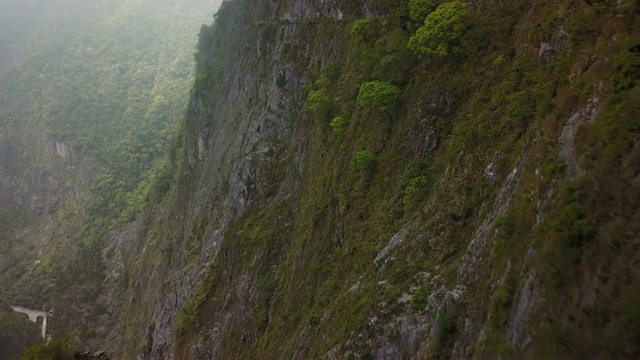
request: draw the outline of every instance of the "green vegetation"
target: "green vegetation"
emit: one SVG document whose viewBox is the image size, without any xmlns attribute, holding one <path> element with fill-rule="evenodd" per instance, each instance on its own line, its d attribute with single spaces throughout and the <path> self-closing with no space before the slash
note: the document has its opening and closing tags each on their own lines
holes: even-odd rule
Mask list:
<svg viewBox="0 0 640 360">
<path fill-rule="evenodd" d="M 408 4 L 409 10 L 409 17 L 411 21 L 422 24 L 430 13 L 436 9 L 436 5 L 430 0 L 410 0 Z"/>
<path fill-rule="evenodd" d="M 428 174 L 429 162 L 425 159 L 420 158 L 413 160 L 404 168 L 403 181 L 404 184 L 408 184 L 411 179 L 422 176 L 427 176 Z"/>
<path fill-rule="evenodd" d="M 25 11 L 14 17 L 34 16 L 35 28 L 27 30 L 35 40 L 18 45 L 29 55 L 19 68 L 10 69 L 0 75 L 4 85 L 0 91 L 0 103 L 4 110 L 2 122 L 11 124 L 23 119 L 40 119 L 38 124 L 51 138 L 69 145 L 73 151 L 93 160 L 101 173 L 89 205 L 92 212 L 109 218 L 113 225 L 130 222 L 143 208 L 154 181 L 162 171 L 167 142 L 175 125 L 183 114 L 191 81 L 191 57 L 195 36 L 184 32 L 184 23 L 199 18 L 205 20 L 198 10 L 189 11 L 179 4 L 150 5 L 145 3 L 133 4 L 117 3 L 113 8 L 71 1 L 65 5 L 50 3 L 44 5 L 44 15 L 18 8 L 5 11 Z M 65 26 L 55 23 L 58 19 L 68 19 Z M 194 0 L 193 6 L 204 6 L 205 2 Z M 52 51 L 59 43 L 62 51 Z M 46 103 L 38 102 L 33 99 L 45 99 Z M 163 37 L 156 36 L 158 32 L 166 33 Z M 42 47 L 42 42 L 50 45 Z"/>
<path fill-rule="evenodd" d="M 191 358 L 214 327 L 218 327 L 214 346 L 220 358 L 321 357 L 375 357 L 379 349 L 370 333 L 384 331 L 394 345 L 408 342 L 397 321 L 411 312 L 419 324 L 436 318 L 435 331 L 429 340 L 430 358 L 449 358 L 458 340 L 481 357 L 540 358 L 639 357 L 637 242 L 640 197 L 638 148 L 640 27 L 638 2 L 490 1 L 475 4 L 472 12 L 461 2 L 442 3 L 435 11 L 429 1 L 379 1 L 369 4 L 376 17 L 363 21 L 358 4 L 345 4 L 344 19 L 316 18 L 296 21 L 276 20 L 264 4 L 250 1 L 225 1 L 213 25 L 202 27 L 196 60 L 196 83 L 183 125 L 164 127 L 169 147 L 167 160 L 156 154 L 156 145 L 144 142 L 149 162 L 125 157 L 149 176 L 136 179 L 121 176 L 106 160 L 97 191 L 102 197 L 86 211 L 109 213 L 92 223 L 80 221 L 71 228 L 83 244 L 73 256 L 91 265 L 102 263 L 101 239 L 145 208 L 149 211 L 141 221 L 150 234 L 136 246 L 146 250 L 129 260 L 137 265 L 128 276 L 131 301 L 124 326 L 129 357 L 148 356 L 153 344 L 139 345 L 139 335 L 149 331 L 158 302 L 210 263 L 206 278 L 175 318 L 178 358 Z M 199 135 L 206 131 L 230 128 L 234 137 L 243 125 L 254 125 L 277 110 L 277 129 L 245 148 L 240 133 L 227 150 L 251 164 L 248 179 L 237 180 L 237 167 L 208 161 L 194 162 Z M 100 282 L 103 271 L 99 265 L 75 268 L 46 258 L 36 272 L 37 288 L 48 295 L 75 272 L 79 283 Z M 229 78 L 235 86 L 250 83 L 263 90 L 277 85 L 288 98 L 278 109 L 266 109 L 272 94 L 257 90 L 229 100 Z M 565 163 L 559 156 L 559 137 L 573 115 L 582 117 L 569 145 L 576 156 Z M 511 324 L 533 339 L 529 348 L 510 345 L 505 335 Z M 373 264 L 397 233 L 405 238 L 382 263 Z M 467 339 L 462 318 L 486 338 Z M 541 59 L 538 52 L 540 42 L 551 42 L 556 50 Z M 374 112 L 383 112 L 389 121 L 370 121 Z M 463 299 L 449 307 L 451 288 Z M 566 168 L 579 168 L 585 176 L 572 178 Z M 429 293 L 441 303 L 425 307 Z M 133 139 L 124 154 L 140 150 Z M 413 292 L 410 305 L 397 300 Z M 409 357 L 417 349 L 403 349 Z"/>
<path fill-rule="evenodd" d="M 371 170 L 375 167 L 376 161 L 375 154 L 368 150 L 359 150 L 355 155 L 355 163 L 358 168 L 364 170 Z"/>
<path fill-rule="evenodd" d="M 565 170 L 566 166 L 566 165 L 562 159 L 558 158 L 557 158 L 544 165 L 542 169 L 542 173 L 543 175 L 548 177 L 560 174 Z"/>
<path fill-rule="evenodd" d="M 594 236 L 594 229 L 587 218 L 585 209 L 578 202 L 572 202 L 563 208 L 559 214 L 559 218 L 554 225 L 554 229 L 557 233 L 560 239 L 562 249 L 566 252 L 566 256 L 575 263 L 579 262 L 581 258 L 581 250 Z"/>
<path fill-rule="evenodd" d="M 305 146 L 285 145 L 281 153 L 305 156 L 299 179 L 284 178 L 280 185 L 294 190 L 293 201 L 278 194 L 258 200 L 228 233 L 223 258 L 210 269 L 219 279 L 204 286 L 209 296 L 198 309 L 198 327 L 209 327 L 225 305 L 224 294 L 235 294 L 242 285 L 253 289 L 253 298 L 243 303 L 251 319 L 227 328 L 223 339 L 226 357 L 264 358 L 276 352 L 313 359 L 337 350 L 337 356 L 375 356 L 378 349 L 354 336 L 385 328 L 394 344 L 406 341 L 392 322 L 411 310 L 417 318 L 437 318 L 435 337 L 430 340 L 430 358 L 449 358 L 455 341 L 467 342 L 480 356 L 524 357 L 530 349 L 511 347 L 505 336 L 526 279 L 532 279 L 531 301 L 540 306 L 518 310 L 524 333 L 533 334 L 535 358 L 581 358 L 601 350 L 604 357 L 617 357 L 624 348 L 636 355 L 637 313 L 629 301 L 638 282 L 632 270 L 635 262 L 624 254 L 633 253 L 639 194 L 634 182 L 639 171 L 635 143 L 638 116 L 636 75 L 638 18 L 636 4 L 562 2 L 490 1 L 469 6 L 460 2 L 441 3 L 437 9 L 429 1 L 375 2 L 380 17 L 365 21 L 356 8 L 341 21 L 323 18 L 297 22 L 295 31 L 288 22 L 255 25 L 262 31 L 276 33 L 269 44 L 283 53 L 263 53 L 301 71 L 313 85 L 297 94 L 302 105 L 291 109 L 291 126 Z M 585 114 L 574 138 L 576 158 L 587 177 L 569 182 L 568 165 L 560 157 L 558 140 L 567 121 L 575 114 Z M 429 294 L 461 284 L 465 284 L 464 300 L 446 311 L 424 306 Z M 485 342 L 475 347 L 459 336 L 462 317 L 486 334 Z M 372 262 L 400 229 L 411 229 L 383 266 Z M 537 56 L 540 42 L 552 42 L 556 50 L 548 59 Z M 287 228 L 287 241 L 268 232 L 272 226 Z M 282 219 L 266 216 L 290 201 Z M 593 124 L 586 121 L 592 107 L 603 110 Z M 374 112 L 387 112 L 388 121 L 370 121 Z M 397 300 L 417 288 L 409 306 Z M 189 336 L 185 336 L 182 351 L 190 352 Z M 202 86 L 195 91 L 211 95 L 211 87 Z M 280 245 L 282 250 L 270 256 L 264 255 Z M 238 48 L 252 42 L 239 38 Z M 352 348 L 344 349 L 345 338 L 351 340 Z"/>
<path fill-rule="evenodd" d="M 334 132 L 339 135 L 344 134 L 345 130 L 345 122 L 344 118 L 340 117 L 336 117 L 331 121 L 330 125 Z"/>
<path fill-rule="evenodd" d="M 321 121 L 327 119 L 331 110 L 332 110 L 333 104 L 330 98 L 326 94 L 324 90 L 320 89 L 321 90 L 314 90 L 309 93 L 309 99 L 310 108 L 317 120 Z"/>
<path fill-rule="evenodd" d="M 15 312 L 4 300 L 0 299 L 0 357 L 5 358 L 18 358 L 23 354 L 25 350 L 42 341 L 39 330 L 36 325 L 29 320 L 26 315 Z"/>
<path fill-rule="evenodd" d="M 191 334 L 196 329 L 197 323 L 197 319 L 196 319 L 192 309 L 187 306 L 179 311 L 176 317 L 176 335 L 180 338 L 184 338 L 186 334 Z"/>
<path fill-rule="evenodd" d="M 513 279 L 508 279 L 496 292 L 493 297 L 491 304 L 488 321 L 487 347 L 489 351 L 495 354 L 506 354 L 508 350 L 508 344 L 505 337 L 506 326 L 510 318 L 510 312 L 513 299 L 515 293 L 515 289 L 512 283 Z"/>
<path fill-rule="evenodd" d="M 25 202 L 24 209 L 11 210 L 12 216 L 4 217 L 5 197 L 0 205 L 0 292 L 13 302 L 38 307 L 46 304 L 56 308 L 56 320 L 51 326 L 60 334 L 65 331 L 69 338 L 82 339 L 99 336 L 67 304 L 72 303 L 91 310 L 84 315 L 93 317 L 104 315 L 104 310 L 92 303 L 100 293 L 106 273 L 103 252 L 106 241 L 115 229 L 121 229 L 140 216 L 143 210 L 160 206 L 170 188 L 183 154 L 184 124 L 179 124 L 184 115 L 193 78 L 193 53 L 200 24 L 210 19 L 207 9 L 212 3 L 202 0 L 192 0 L 182 3 L 143 1 L 88 2 L 77 0 L 53 0 L 42 3 L 0 4 L 0 53 L 9 47 L 19 61 L 0 67 L 0 146 L 3 150 L 0 163 L 0 182 L 16 183 L 16 188 L 29 188 L 29 175 L 34 168 L 55 179 L 53 188 L 34 195 L 39 198 L 55 197 L 55 204 L 45 216 L 37 217 Z M 28 229 L 31 238 L 27 242 L 16 235 Z M 65 157 L 55 152 L 63 143 L 68 152 Z M 7 159 L 4 152 L 7 145 L 15 155 Z"/>
<path fill-rule="evenodd" d="M 431 356 L 434 359 L 450 358 L 450 356 L 446 353 L 450 351 L 454 344 L 457 333 L 457 329 L 455 324 L 449 315 L 443 314 L 438 317 L 438 331 L 432 341 Z"/>
<path fill-rule="evenodd" d="M 363 83 L 360 87 L 357 99 L 358 103 L 362 106 L 372 106 L 385 113 L 391 109 L 396 103 L 401 93 L 400 89 L 392 84 L 376 80 L 376 81 Z"/>
<path fill-rule="evenodd" d="M 75 358 L 75 353 L 80 349 L 73 343 L 66 340 L 55 339 L 46 344 L 39 344 L 28 350 L 21 359 L 23 360 L 69 360 Z"/>
<path fill-rule="evenodd" d="M 425 176 L 419 176 L 411 179 L 408 185 L 405 189 L 405 194 L 403 200 L 404 207 L 406 212 L 410 213 L 420 209 L 424 204 L 427 198 L 429 188 L 430 184 L 428 178 Z"/>
<path fill-rule="evenodd" d="M 422 310 L 428 302 L 428 292 L 426 288 L 421 288 L 413 294 L 411 305 L 411 308 L 413 312 L 418 312 Z"/>
<path fill-rule="evenodd" d="M 435 11 L 429 13 L 424 21 L 424 25 L 420 27 L 414 35 L 409 40 L 408 47 L 416 54 L 420 56 L 433 55 L 445 56 L 451 53 L 460 53 L 462 49 L 460 42 L 462 36 L 465 29 L 465 18 L 468 14 L 468 4 L 458 1 L 453 1 L 440 4 Z"/>
<path fill-rule="evenodd" d="M 369 39 L 373 36 L 373 24 L 370 20 L 364 19 L 358 19 L 352 25 L 350 33 L 353 38 L 359 41 L 365 41 Z"/>
<path fill-rule="evenodd" d="M 428 193 L 430 189 L 431 182 L 428 176 L 428 170 L 429 164 L 427 160 L 419 158 L 412 161 L 404 168 L 404 172 L 402 180 L 406 187 L 405 186 L 403 201 L 405 212 L 412 213 L 418 210 L 421 210 L 428 198 Z"/>
</svg>

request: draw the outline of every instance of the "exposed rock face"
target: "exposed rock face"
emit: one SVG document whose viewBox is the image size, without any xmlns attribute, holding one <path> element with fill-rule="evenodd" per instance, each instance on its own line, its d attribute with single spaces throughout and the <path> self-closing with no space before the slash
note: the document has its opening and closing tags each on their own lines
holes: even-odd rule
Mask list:
<svg viewBox="0 0 640 360">
<path fill-rule="evenodd" d="M 356 3 L 346 2 L 338 0 L 304 0 L 300 1 L 278 0 L 272 0 L 267 2 L 265 14 L 270 21 L 279 20 L 285 20 L 294 22 L 320 18 L 326 18 L 341 19 L 345 16 L 355 15 L 362 16 L 366 18 L 374 18 L 386 14 L 388 8 L 375 1 L 366 0 Z"/>
<path fill-rule="evenodd" d="M 95 176 L 95 172 L 87 168 L 89 164 L 83 164 L 80 159 L 74 157 L 70 148 L 63 143 L 49 139 L 37 125 L 27 121 L 26 124 L 16 125 L 5 124 L 4 131 L 0 132 L 0 199 L 0 208 L 15 214 L 25 211 L 35 216 L 45 215 L 55 208 L 61 198 L 67 198 L 76 195 L 74 188 L 79 191 L 86 183 L 90 183 Z"/>
<path fill-rule="evenodd" d="M 542 42 L 539 49 L 538 56 L 545 61 L 549 61 L 553 55 L 555 51 L 555 48 L 548 43 L 544 42 Z"/>
<path fill-rule="evenodd" d="M 538 301 L 539 293 L 538 295 L 539 289 L 536 289 L 535 282 L 535 274 L 530 274 L 524 284 L 520 298 L 518 301 L 517 309 L 513 317 L 510 319 L 508 329 L 508 340 L 512 345 L 524 348 L 529 345 L 531 339 L 530 334 L 527 334 L 526 328 L 524 323 Z"/>
<path fill-rule="evenodd" d="M 350 359 L 496 358 L 581 357 L 596 349 L 606 356 L 605 346 L 591 344 L 593 328 L 572 336 L 571 330 L 590 327 L 589 315 L 609 313 L 615 304 L 630 320 L 636 317 L 637 207 L 627 206 L 625 218 L 598 213 L 595 198 L 579 192 L 577 183 L 595 172 L 597 147 L 586 162 L 582 142 L 597 125 L 606 103 L 606 86 L 600 85 L 591 97 L 575 93 L 575 80 L 537 79 L 527 71 L 545 77 L 565 51 L 564 27 L 554 28 L 548 43 L 506 47 L 536 33 L 530 28 L 539 10 L 524 3 L 510 10 L 528 20 L 514 25 L 490 48 L 503 54 L 491 61 L 495 54 L 445 59 L 418 59 L 406 50 L 408 9 L 394 8 L 388 2 L 323 0 L 283 1 L 231 0 L 225 3 L 213 27 L 203 27 L 197 65 L 198 73 L 186 114 L 184 151 L 169 195 L 126 227 L 111 230 L 97 259 L 105 268 L 97 303 L 77 309 L 87 317 L 79 322 L 105 340 L 105 349 L 116 358 L 137 359 L 317 358 Z M 0 137 L 1 167 L 21 167 L 14 159 L 27 158 L 36 165 L 23 167 L 20 178 L 0 177 L 0 199 L 10 210 L 22 209 L 31 216 L 45 217 L 64 201 L 78 195 L 82 182 L 94 173 L 73 148 L 39 134 L 33 154 L 20 154 L 12 135 Z M 405 65 L 409 69 L 392 79 L 402 88 L 403 105 L 385 116 L 357 102 L 360 84 L 383 77 Z M 619 169 L 638 184 L 636 135 L 625 138 Z M 407 183 L 419 176 L 426 179 L 418 212 L 404 206 L 411 196 Z M 608 318 L 598 323 L 612 340 L 638 328 Z M 377 166 L 365 171 L 356 167 L 353 154 L 364 148 L 375 150 Z M 354 18 L 371 20 L 371 38 L 355 39 L 351 31 Z M 572 63 L 570 68 L 606 66 L 609 58 L 587 56 Z M 601 190 L 614 171 L 607 168 L 582 187 Z M 315 113 L 311 90 L 326 96 L 327 114 Z M 328 127 L 332 117 L 345 115 L 347 128 L 341 136 Z M 550 351 L 534 341 L 539 332 L 555 341 Z M 584 262 L 601 254 L 595 248 L 608 252 L 607 263 Z M 625 77 L 618 89 L 633 86 L 625 67 L 618 67 Z M 639 350 L 623 341 L 620 347 L 631 358 Z M 413 159 L 426 166 L 413 174 Z M 474 11 L 483 11 L 484 3 L 475 2 Z M 86 358 L 104 358 L 104 354 L 88 354 Z M 615 206 L 628 205 L 623 196 Z"/>
<path fill-rule="evenodd" d="M 19 125 L 2 122 L 3 126 L 0 132 L 0 231 L 6 239 L 0 245 L 0 273 L 7 273 L 7 266 L 14 267 L 17 259 L 29 259 L 28 264 L 38 260 L 38 253 L 33 251 L 34 247 L 43 243 L 45 239 L 53 235 L 51 231 L 51 217 L 60 206 L 64 204 L 70 208 L 77 208 L 79 203 L 86 195 L 89 185 L 97 175 L 91 163 L 84 163 L 82 158 L 73 155 L 72 150 L 63 143 L 48 139 L 43 129 L 39 128 L 36 122 L 28 119 Z"/>
<path fill-rule="evenodd" d="M 202 83 L 197 83 L 189 104 L 184 163 L 168 209 L 161 210 L 157 220 L 145 219 L 149 234 L 122 235 L 135 240 L 128 245 L 114 238 L 115 255 L 105 256 L 115 277 L 127 267 L 133 268 L 128 312 L 122 320 L 127 331 L 145 330 L 142 345 L 125 339 L 117 346 L 126 356 L 150 359 L 256 357 L 274 349 L 265 337 L 278 341 L 279 358 L 341 358 L 408 359 L 426 358 L 445 350 L 454 358 L 491 358 L 507 346 L 514 356 L 531 356 L 532 339 L 541 325 L 530 320 L 543 312 L 544 290 L 540 240 L 531 237 L 556 205 L 555 193 L 567 178 L 579 179 L 586 174 L 575 142 L 580 131 L 594 125 L 603 105 L 599 94 L 593 96 L 569 117 L 560 134 L 526 124 L 509 136 L 526 150 L 482 143 L 484 136 L 503 141 L 492 131 L 479 132 L 487 121 L 510 130 L 517 111 L 480 120 L 463 129 L 442 122 L 458 120 L 451 111 L 462 99 L 442 79 L 424 89 L 413 82 L 406 117 L 371 135 L 434 163 L 428 170 L 436 172 L 421 216 L 392 217 L 387 225 L 367 222 L 375 231 L 359 225 L 371 216 L 396 211 L 406 188 L 385 183 L 396 192 L 396 202 L 380 211 L 381 201 L 363 209 L 351 204 L 369 195 L 371 179 L 342 178 L 346 161 L 331 151 L 350 151 L 349 142 L 369 143 L 354 136 L 343 144 L 321 126 L 317 133 L 308 99 L 309 90 L 322 88 L 334 66 L 352 67 L 348 36 L 323 36 L 326 29 L 348 33 L 344 20 L 351 16 L 375 20 L 390 10 L 374 1 L 355 4 L 342 1 L 270 1 L 265 3 L 243 0 L 226 3 L 223 33 L 236 36 L 211 41 L 201 54 Z M 512 245 L 519 250 L 515 263 L 501 246 L 517 225 L 504 220 L 523 202 L 532 215 L 523 221 L 529 233 L 517 234 L 533 243 Z M 567 166 L 551 185 L 542 183 L 535 146 L 554 149 Z M 358 271 L 344 267 L 341 280 L 328 285 L 314 276 L 337 276 L 326 268 L 339 267 L 350 241 L 363 240 L 354 234 L 365 233 L 368 239 L 348 250 L 368 258 Z M 562 27 L 550 43 L 532 44 L 529 56 L 538 67 L 536 54 L 548 64 L 565 49 Z M 313 183 L 316 169 L 308 168 L 327 155 L 336 161 L 322 170 L 336 174 L 330 185 Z M 358 81 L 342 75 L 340 90 L 354 88 L 331 95 L 336 103 L 357 94 Z M 349 323 L 348 335 L 332 340 L 334 328 Z M 402 167 L 384 173 L 400 183 Z M 355 103 L 346 103 L 331 114 L 351 110 Z M 305 307 L 310 312 L 299 318 L 293 306 Z M 479 134 L 465 138 L 472 146 L 456 138 L 477 130 Z M 340 193 L 340 182 L 358 183 Z M 403 121 L 411 121 L 411 126 L 396 134 Z M 317 289 L 305 288 L 307 281 L 316 281 Z M 368 296 L 375 296 L 375 303 L 362 305 Z M 354 308 L 351 313 L 339 307 L 345 304 Z M 447 152 L 448 163 L 437 162 Z M 465 188 L 461 178 L 474 184 Z M 349 315 L 361 322 L 351 325 Z M 314 341 L 327 341 L 320 349 Z M 391 145 L 379 146 L 383 154 Z M 394 281 L 409 285 L 401 289 Z M 384 33 L 388 24 L 378 24 Z"/>
<path fill-rule="evenodd" d="M 198 93 L 190 103 L 187 157 L 191 171 L 197 179 L 193 194 L 188 194 L 190 201 L 183 213 L 185 225 L 185 232 L 167 240 L 173 248 L 175 269 L 155 269 L 151 281 L 158 281 L 172 272 L 171 291 L 164 294 L 153 315 L 153 323 L 147 336 L 151 359 L 171 359 L 175 357 L 174 334 L 176 314 L 193 295 L 211 263 L 218 255 L 224 232 L 251 206 L 256 194 L 263 190 L 266 185 L 261 180 L 273 162 L 270 152 L 284 152 L 283 144 L 293 147 L 300 145 L 301 137 L 291 131 L 293 107 L 308 82 L 304 73 L 289 65 L 275 65 L 264 60 L 278 56 L 287 40 L 295 45 L 298 25 L 292 23 L 279 29 L 278 35 L 284 39 L 272 50 L 272 54 L 257 58 L 250 52 L 240 57 L 224 78 L 224 98 L 217 99 L 211 108 L 203 109 L 199 97 L 207 96 L 206 92 Z M 255 298 L 256 283 L 254 279 L 245 278 L 236 284 L 234 296 L 225 300 L 223 309 L 217 311 L 213 321 L 217 325 L 200 335 L 205 339 L 194 343 L 210 345 L 194 348 L 194 357 L 218 359 L 225 330 L 249 320 L 242 300 Z M 216 224 L 208 228 L 196 246 L 202 254 L 196 261 L 186 253 L 188 245 L 182 240 L 191 237 L 200 218 L 215 219 Z M 257 82 L 252 80 L 256 76 L 272 80 L 285 73 L 287 85 L 280 89 L 273 81 Z M 235 24 L 242 32 L 247 25 L 241 17 Z M 301 159 L 294 157 L 291 167 L 296 168 Z M 210 115 L 204 118 L 197 115 L 204 110 Z M 244 69 L 255 69 L 247 74 Z"/>
<path fill-rule="evenodd" d="M 601 106 L 600 100 L 594 94 L 588 101 L 587 105 L 582 109 L 577 112 L 568 119 L 566 124 L 563 128 L 561 136 L 558 140 L 560 148 L 559 153 L 560 158 L 567 164 L 568 175 L 574 178 L 577 178 L 584 175 L 584 171 L 580 167 L 580 162 L 576 154 L 575 143 L 577 134 L 580 126 L 592 126 L 595 122 L 600 112 Z"/>
<path fill-rule="evenodd" d="M 58 203 L 58 182 L 49 171 L 39 168 L 35 168 L 25 175 L 26 193 L 31 194 L 29 204 L 29 208 L 31 212 L 37 215 L 42 215 L 46 213 Z"/>
</svg>

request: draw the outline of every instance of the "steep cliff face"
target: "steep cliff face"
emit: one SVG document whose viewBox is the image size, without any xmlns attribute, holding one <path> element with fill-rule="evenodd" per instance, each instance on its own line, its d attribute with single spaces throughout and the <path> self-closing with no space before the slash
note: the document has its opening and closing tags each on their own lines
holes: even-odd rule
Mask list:
<svg viewBox="0 0 640 360">
<path fill-rule="evenodd" d="M 117 280 L 129 295 L 123 336 L 111 344 L 123 358 L 175 359 L 262 358 L 512 358 L 638 356 L 638 249 L 640 148 L 637 144 L 640 66 L 638 3 L 564 1 L 553 6 L 544 1 L 472 2 L 455 53 L 417 57 L 406 46 L 418 27 L 405 1 L 344 2 L 231 0 L 224 2 L 213 25 L 202 29 L 197 56 L 197 76 L 184 126 L 184 144 L 175 148 L 177 175 L 166 198 L 113 243 L 125 244 L 104 257 L 120 259 L 129 273 Z M 401 90 L 395 104 L 378 108 L 358 99 L 364 83 L 378 79 Z"/>
<path fill-rule="evenodd" d="M 9 113 L 0 110 L 0 116 L 3 120 L 0 132 L 0 210 L 2 221 L 0 228 L 6 231 L 17 228 L 28 220 L 51 213 L 63 198 L 70 195 L 69 183 L 64 182 L 78 177 L 81 158 L 75 155 L 67 145 L 50 138 L 45 134 L 45 130 L 37 122 L 30 119 L 23 119 L 19 122 L 8 121 Z"/>
</svg>

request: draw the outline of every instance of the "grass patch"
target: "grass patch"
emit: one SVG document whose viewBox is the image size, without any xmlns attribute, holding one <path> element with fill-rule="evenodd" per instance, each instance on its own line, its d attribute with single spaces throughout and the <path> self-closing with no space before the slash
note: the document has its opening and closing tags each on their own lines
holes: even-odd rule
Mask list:
<svg viewBox="0 0 640 360">
<path fill-rule="evenodd" d="M 455 342 L 458 333 L 456 325 L 451 317 L 446 314 L 438 316 L 438 330 L 435 337 L 433 338 L 432 343 L 431 357 L 434 359 L 447 359 L 451 358 L 450 352 Z"/>
</svg>

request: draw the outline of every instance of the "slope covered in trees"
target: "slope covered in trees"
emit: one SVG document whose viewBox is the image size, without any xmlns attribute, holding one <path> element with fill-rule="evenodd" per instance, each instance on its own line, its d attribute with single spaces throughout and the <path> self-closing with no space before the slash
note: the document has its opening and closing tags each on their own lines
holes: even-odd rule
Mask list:
<svg viewBox="0 0 640 360">
<path fill-rule="evenodd" d="M 52 333 L 97 311 L 104 315 L 104 306 L 98 310 L 94 299 L 103 291 L 101 284 L 106 275 L 102 257 L 102 250 L 109 231 L 133 220 L 148 203 L 157 201 L 160 192 L 166 191 L 173 172 L 167 150 L 172 141 L 179 119 L 183 116 L 193 76 L 193 56 L 199 27 L 210 20 L 216 5 L 216 0 L 154 1 L 133 1 L 28 0 L 0 2 L 0 193 L 0 292 L 12 302 L 39 307 L 45 305 L 60 309 L 51 323 Z M 76 335 L 96 336 L 79 327 Z M 65 304 L 81 305 L 82 311 L 69 309 Z"/>
</svg>

